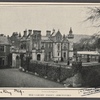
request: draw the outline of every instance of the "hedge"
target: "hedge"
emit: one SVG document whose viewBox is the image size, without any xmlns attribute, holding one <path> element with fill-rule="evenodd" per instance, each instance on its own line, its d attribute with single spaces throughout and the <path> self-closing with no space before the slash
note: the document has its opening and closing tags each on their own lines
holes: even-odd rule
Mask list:
<svg viewBox="0 0 100 100">
<path fill-rule="evenodd" d="M 34 73 L 35 74 L 39 75 L 40 77 L 44 77 L 50 80 L 55 81 L 61 82 L 68 78 L 72 76 L 72 70 L 65 67 L 63 67 L 60 65 L 55 65 L 47 63 L 37 62 L 31 62 L 29 66 L 29 71 Z"/>
<path fill-rule="evenodd" d="M 57 65 L 43 62 L 39 62 L 35 61 L 34 62 L 30 62 L 29 67 L 29 71 L 37 75 L 39 75 L 39 77 L 41 77 L 46 78 L 50 80 L 54 81 L 58 82 L 56 81 L 63 83 L 63 81 L 64 81 L 68 78 L 72 77 L 73 75 L 73 70 L 72 70 L 74 66 L 71 68 L 66 67 L 62 65 L 57 64 L 59 65 Z M 100 68 L 99 64 L 98 66 L 90 65 L 92 66 L 83 67 L 81 72 L 82 76 L 82 78 L 84 82 L 83 86 L 86 87 L 98 87 L 100 84 Z M 23 68 L 26 68 L 27 66 L 28 65 L 24 63 L 26 62 L 23 63 Z"/>
<path fill-rule="evenodd" d="M 83 86 L 88 87 L 100 87 L 100 65 L 95 65 L 97 66 L 93 66 L 83 67 L 82 72 L 82 78 L 84 81 L 84 82 Z"/>
</svg>

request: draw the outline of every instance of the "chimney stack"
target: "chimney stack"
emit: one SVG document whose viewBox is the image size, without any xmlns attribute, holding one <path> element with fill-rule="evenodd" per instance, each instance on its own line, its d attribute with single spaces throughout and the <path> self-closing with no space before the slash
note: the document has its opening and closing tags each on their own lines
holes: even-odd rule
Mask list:
<svg viewBox="0 0 100 100">
<path fill-rule="evenodd" d="M 27 30 L 25 30 L 24 33 L 24 37 L 28 36 L 27 35 Z"/>
<path fill-rule="evenodd" d="M 51 33 L 51 31 L 47 30 L 46 32 L 46 36 L 49 37 L 50 37 Z"/>
<path fill-rule="evenodd" d="M 31 36 L 32 34 L 32 30 L 28 30 L 28 32 Z"/>
</svg>

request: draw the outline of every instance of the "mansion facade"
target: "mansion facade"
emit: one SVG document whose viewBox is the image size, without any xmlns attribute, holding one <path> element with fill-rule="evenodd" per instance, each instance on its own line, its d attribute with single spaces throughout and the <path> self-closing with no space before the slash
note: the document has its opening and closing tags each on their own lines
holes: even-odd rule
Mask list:
<svg viewBox="0 0 100 100">
<path fill-rule="evenodd" d="M 19 51 L 21 55 L 21 53 L 25 54 L 29 54 L 32 58 L 33 62 L 35 59 L 35 61 L 39 60 L 37 61 L 67 61 L 73 57 L 73 39 L 74 37 L 73 32 L 71 27 L 68 34 L 69 35 L 63 35 L 63 37 L 61 33 L 58 29 L 57 33 L 53 28 L 53 31 L 52 32 L 47 30 L 46 33 L 45 37 L 44 35 L 43 37 L 40 30 L 26 30 L 25 29 L 24 34 L 20 40 L 20 47 Z"/>
</svg>

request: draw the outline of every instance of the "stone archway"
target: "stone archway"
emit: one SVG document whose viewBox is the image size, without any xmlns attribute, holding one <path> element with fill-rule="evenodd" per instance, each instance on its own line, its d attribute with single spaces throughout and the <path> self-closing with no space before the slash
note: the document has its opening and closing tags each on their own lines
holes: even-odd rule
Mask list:
<svg viewBox="0 0 100 100">
<path fill-rule="evenodd" d="M 37 54 L 37 61 L 40 61 L 41 59 L 41 55 L 39 54 Z"/>
</svg>

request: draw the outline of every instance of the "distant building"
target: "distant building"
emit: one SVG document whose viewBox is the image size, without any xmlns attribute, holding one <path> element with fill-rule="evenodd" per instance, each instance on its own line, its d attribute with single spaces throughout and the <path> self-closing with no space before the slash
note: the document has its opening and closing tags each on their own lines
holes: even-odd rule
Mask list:
<svg viewBox="0 0 100 100">
<path fill-rule="evenodd" d="M 31 56 L 32 54 L 32 60 L 45 61 L 68 61 L 71 57 L 72 59 L 73 53 L 73 39 L 74 37 L 72 29 L 70 27 L 70 30 L 68 34 L 68 35 L 65 36 L 65 34 L 63 37 L 60 31 L 58 29 L 57 33 L 53 28 L 53 32 L 52 32 L 48 30 L 47 29 L 46 34 L 47 35 L 43 36 L 42 37 L 41 30 L 27 30 L 29 31 L 25 30 L 24 33 L 24 34 L 20 41 L 20 53 L 24 53 L 24 54 L 28 52 L 30 53 Z"/>
<path fill-rule="evenodd" d="M 11 44 L 10 44 L 8 39 L 5 35 L 4 37 L 4 34 L 0 34 L 0 67 L 9 65 L 9 60 L 10 48 Z"/>
</svg>

